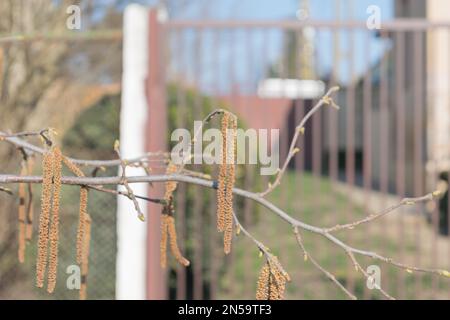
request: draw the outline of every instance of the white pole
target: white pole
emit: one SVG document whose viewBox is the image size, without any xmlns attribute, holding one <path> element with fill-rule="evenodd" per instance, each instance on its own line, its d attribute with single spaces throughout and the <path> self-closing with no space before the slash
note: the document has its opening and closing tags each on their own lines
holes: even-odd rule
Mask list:
<svg viewBox="0 0 450 320">
<path fill-rule="evenodd" d="M 147 118 L 147 105 L 145 89 L 145 80 L 147 76 L 148 64 L 148 10 L 143 6 L 132 4 L 125 9 L 123 26 L 123 65 L 122 88 L 122 102 L 120 118 L 120 148 L 121 156 L 125 158 L 138 156 L 145 153 L 145 137 Z M 133 203 L 124 197 L 119 197 L 117 213 L 117 239 L 116 278 L 116 299 L 146 299 L 146 242 L 147 238 L 146 223 L 139 220 L 134 209 Z M 132 187 L 136 194 L 147 195 L 147 186 L 143 184 L 137 184 Z M 143 171 L 136 168 L 127 168 L 127 175 L 141 175 Z M 141 201 L 140 206 L 146 216 L 146 203 Z"/>
</svg>

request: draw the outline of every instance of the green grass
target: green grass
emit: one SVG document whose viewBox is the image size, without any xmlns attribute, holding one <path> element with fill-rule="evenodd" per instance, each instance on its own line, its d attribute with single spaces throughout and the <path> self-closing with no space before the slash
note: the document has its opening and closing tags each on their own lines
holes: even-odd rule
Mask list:
<svg viewBox="0 0 450 320">
<path fill-rule="evenodd" d="M 292 278 L 292 282 L 288 284 L 286 299 L 346 299 L 345 295 L 308 261 L 304 261 L 293 234 L 291 226 L 263 207 L 247 228 L 256 238 L 264 243 L 279 259 Z M 330 226 L 355 220 L 365 215 L 363 208 L 354 205 L 343 194 L 336 191 L 336 187 L 327 179 L 306 174 L 300 176 L 289 171 L 284 177 L 283 184 L 270 195 L 269 199 L 292 216 L 307 223 L 319 226 Z M 222 281 L 220 298 L 254 298 L 257 275 L 264 262 L 254 244 L 244 236 L 238 236 L 234 242 L 234 255 L 229 268 Z M 324 267 L 330 271 L 359 298 L 378 299 L 382 298 L 378 291 L 366 289 L 366 281 L 362 275 L 355 272 L 346 255 L 338 248 L 330 242 L 317 235 L 303 231 L 304 242 L 310 254 Z M 390 239 L 384 232 L 382 220 L 373 222 L 374 226 L 363 225 L 349 231 L 336 233 L 337 237 L 357 248 L 368 249 L 389 257 L 397 257 L 400 249 L 398 238 Z M 399 294 L 398 275 L 402 276 L 401 281 L 405 288 L 406 298 L 417 298 L 416 286 L 419 281 L 422 287 L 420 297 L 431 295 L 433 276 L 425 274 L 412 274 L 364 257 L 357 257 L 359 262 L 364 266 L 376 264 L 381 268 L 382 285 L 393 297 Z M 405 239 L 404 254 L 416 256 L 416 245 Z M 438 282 L 438 295 L 448 291 L 448 282 L 443 279 Z"/>
</svg>

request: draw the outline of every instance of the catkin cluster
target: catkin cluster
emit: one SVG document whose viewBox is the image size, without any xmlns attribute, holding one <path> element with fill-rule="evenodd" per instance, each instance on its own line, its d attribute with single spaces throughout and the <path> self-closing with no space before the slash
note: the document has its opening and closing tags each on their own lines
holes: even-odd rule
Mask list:
<svg viewBox="0 0 450 320">
<path fill-rule="evenodd" d="M 80 300 L 85 300 L 87 297 L 87 288 L 88 266 L 90 247 L 90 241 L 91 237 L 90 233 L 91 227 L 91 219 L 87 211 L 88 201 L 88 188 L 83 185 L 80 189 L 79 218 L 77 231 L 76 244 L 76 260 L 79 265 L 81 265 L 81 285 L 79 294 Z M 78 177 L 84 177 L 85 175 L 82 170 L 69 159 L 67 157 L 63 157 L 63 162 L 70 171 Z"/>
<path fill-rule="evenodd" d="M 222 118 L 221 127 L 222 139 L 221 162 L 219 170 L 217 197 L 217 227 L 220 232 L 224 232 L 224 251 L 227 255 L 231 250 L 231 244 L 233 233 L 233 189 L 235 181 L 236 138 L 237 130 L 237 120 L 232 114 L 225 112 Z"/>
<path fill-rule="evenodd" d="M 175 181 L 167 181 L 165 184 L 165 192 L 164 199 L 169 202 L 172 197 L 174 191 L 176 190 L 177 186 L 177 182 Z M 178 166 L 177 166 L 171 162 L 167 165 L 166 174 L 173 174 L 177 172 L 178 170 Z"/>
<path fill-rule="evenodd" d="M 36 286 L 43 287 L 46 268 L 47 268 L 47 261 L 49 265 L 48 276 L 48 292 L 53 292 L 56 282 L 56 272 L 58 261 L 59 222 L 59 209 L 61 185 L 61 161 L 62 157 L 60 149 L 56 147 L 52 147 L 49 151 L 44 154 L 42 162 L 43 170 L 43 179 L 41 199 L 41 212 L 39 222 L 38 248 L 36 270 Z M 50 239 L 50 254 L 48 258 L 48 245 Z"/>
<path fill-rule="evenodd" d="M 47 290 L 50 294 L 55 290 L 56 282 L 58 259 L 59 231 L 59 218 L 60 196 L 61 184 L 62 156 L 61 152 L 59 148 L 54 148 L 54 157 L 53 180 L 53 196 L 52 211 L 50 231 L 49 237 L 50 237 L 49 267 L 48 272 L 48 285 Z"/>
<path fill-rule="evenodd" d="M 289 277 L 284 271 L 280 269 L 278 263 L 271 262 L 268 260 L 264 265 L 261 270 L 258 278 L 256 296 L 256 300 L 282 300 L 284 296 L 286 282 L 289 281 Z"/>
<path fill-rule="evenodd" d="M 86 227 L 86 223 L 88 196 L 88 191 L 86 187 L 81 187 L 80 192 L 79 217 L 77 232 L 76 245 L 76 260 L 79 265 L 82 263 L 83 251 L 84 235 Z M 68 169 L 74 174 L 78 177 L 83 177 L 85 176 L 79 167 L 74 164 L 71 160 L 66 157 L 63 157 L 63 162 Z"/>
<path fill-rule="evenodd" d="M 182 254 L 179 248 L 177 241 L 177 236 L 176 231 L 175 220 L 173 216 L 173 211 L 172 198 L 171 198 L 168 205 L 164 206 L 163 212 L 161 216 L 161 225 L 160 260 L 160 264 L 162 268 L 165 268 L 167 264 L 167 242 L 169 242 L 170 251 L 176 260 L 182 265 L 186 267 L 190 265 L 190 262 Z"/>
</svg>

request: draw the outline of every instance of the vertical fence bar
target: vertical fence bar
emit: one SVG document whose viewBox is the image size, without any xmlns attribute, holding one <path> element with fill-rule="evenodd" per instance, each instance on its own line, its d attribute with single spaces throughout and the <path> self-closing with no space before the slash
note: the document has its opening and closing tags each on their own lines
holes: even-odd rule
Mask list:
<svg viewBox="0 0 450 320">
<path fill-rule="evenodd" d="M 328 125 L 329 133 L 328 140 L 329 138 L 329 164 L 328 162 L 330 180 L 332 185 L 332 189 L 333 193 L 331 195 L 333 203 L 337 206 L 338 204 L 337 184 L 338 180 L 338 159 L 339 145 L 338 147 L 339 136 L 338 113 L 333 107 L 328 112 L 329 121 Z M 339 61 L 340 39 L 340 29 L 330 30 L 333 38 L 333 44 L 331 74 L 329 88 L 339 84 Z M 328 252 L 333 258 L 329 268 L 335 269 L 337 265 L 334 258 L 337 257 L 333 249 Z M 338 214 L 333 212 L 330 220 L 332 225 L 336 225 L 338 222 Z M 337 101 L 338 105 L 341 102 Z"/>
<path fill-rule="evenodd" d="M 147 136 L 148 138 L 148 151 L 163 151 L 167 149 L 166 139 L 167 127 L 167 112 L 165 91 L 166 89 L 164 75 L 165 66 L 163 56 L 163 42 L 162 40 L 164 36 L 161 23 L 158 19 L 158 11 L 155 9 L 149 11 L 149 69 L 147 85 L 148 89 L 149 119 Z M 147 299 L 162 299 L 166 297 L 165 273 L 160 266 L 160 250 L 159 246 L 160 240 L 160 205 L 152 203 L 148 203 L 148 210 L 149 214 L 148 221 L 148 235 L 147 244 L 148 248 L 147 265 Z M 164 184 L 159 184 L 150 189 L 149 196 L 153 198 L 162 198 L 164 191 Z"/>
<path fill-rule="evenodd" d="M 389 117 L 389 104 L 388 79 L 389 57 L 390 53 L 388 47 L 385 43 L 383 52 L 383 56 L 380 63 L 380 82 L 379 93 L 380 97 L 379 101 L 380 105 L 379 123 L 380 121 L 379 132 L 380 137 L 379 154 L 379 159 L 380 163 L 379 176 L 381 196 L 381 206 L 385 207 L 387 202 L 386 200 L 389 189 L 389 158 L 390 154 L 389 133 L 390 128 Z M 389 276 L 389 266 L 386 266 L 385 276 L 381 278 L 382 287 L 389 292 L 390 285 Z M 384 219 L 381 227 L 385 230 L 389 224 Z M 382 33 L 385 42 L 388 40 L 388 33 Z M 386 238 L 383 242 L 387 247 L 389 244 L 389 240 Z"/>
<path fill-rule="evenodd" d="M 187 128 L 186 117 L 187 112 L 185 87 L 183 86 L 186 75 L 182 72 L 186 72 L 184 64 L 186 48 L 186 37 L 183 37 L 183 29 L 177 31 L 176 37 L 177 41 L 177 52 L 173 53 L 176 58 L 177 62 L 176 64 L 177 68 L 178 81 L 176 91 L 176 98 L 178 111 L 176 120 L 178 128 Z M 176 194 L 176 212 L 177 216 L 176 218 L 178 229 L 179 246 L 181 251 L 185 253 L 186 232 L 186 195 L 187 191 L 186 184 L 178 184 L 178 191 Z M 177 300 L 182 300 L 186 299 L 186 282 L 187 284 L 186 268 L 178 263 L 176 272 L 177 274 L 176 286 L 177 284 L 176 297 Z"/>
<path fill-rule="evenodd" d="M 194 198 L 192 220 L 193 218 L 193 241 L 194 245 L 193 250 L 193 300 L 201 300 L 203 297 L 203 230 L 203 204 L 203 193 L 199 192 L 195 192 Z M 195 96 L 193 112 L 193 119 L 197 119 L 202 116 L 202 94 L 202 74 L 203 70 L 202 65 L 203 54 L 202 50 L 203 40 L 203 29 L 196 29 L 195 32 L 193 54 L 194 80 L 193 78 L 194 86 L 197 91 Z M 201 170 L 200 165 L 194 165 L 194 170 Z"/>
<path fill-rule="evenodd" d="M 347 220 L 350 221 L 353 219 L 354 207 L 353 209 L 352 197 L 355 180 L 355 82 L 354 59 L 354 29 L 347 29 L 349 42 L 348 49 L 348 58 L 349 64 L 348 68 L 349 76 L 346 100 L 347 104 L 346 119 L 346 139 L 347 143 L 346 150 L 345 163 L 346 181 L 351 191 L 347 194 L 348 200 Z M 348 270 L 347 274 L 348 278 L 347 289 L 354 292 L 355 286 L 354 268 L 351 262 L 348 262 Z M 352 237 L 351 231 L 346 236 L 348 241 L 351 241 Z"/>
<path fill-rule="evenodd" d="M 246 42 L 245 49 L 246 47 L 247 69 L 247 75 L 245 80 L 246 82 L 247 93 L 250 97 L 252 91 L 251 84 L 251 76 L 253 73 L 252 60 L 253 56 L 252 43 L 252 30 L 248 29 L 246 32 Z M 246 229 L 250 226 L 253 207 L 253 202 L 248 199 L 244 199 L 243 218 L 243 222 Z M 245 172 L 244 182 L 244 186 L 246 190 L 251 190 L 253 187 L 253 183 L 254 167 L 250 164 L 244 164 Z M 244 255 L 244 279 L 251 279 L 253 273 L 251 255 Z M 252 297 L 252 281 L 245 281 L 244 286 L 244 292 L 246 298 Z M 249 155 L 251 151 L 251 146 L 249 146 Z M 243 111 L 243 108 L 239 109 Z"/>
<path fill-rule="evenodd" d="M 423 64 L 423 36 L 422 31 L 416 31 L 414 34 L 414 102 L 414 166 L 414 196 L 420 196 L 424 193 L 423 182 L 423 136 L 424 132 L 423 123 L 423 106 L 424 98 L 423 81 L 422 79 L 424 75 Z M 419 267 L 421 264 L 421 245 L 421 228 L 422 224 L 420 212 L 423 208 L 418 208 L 419 217 L 416 221 L 415 229 L 416 235 L 415 239 L 416 249 L 416 255 L 415 262 Z M 415 298 L 420 298 L 422 290 L 422 276 L 416 273 L 415 280 Z"/>
<path fill-rule="evenodd" d="M 280 62 L 280 79 L 288 79 L 290 76 L 289 71 L 290 65 L 289 54 L 288 50 L 292 48 L 288 42 L 296 40 L 291 37 L 292 34 L 285 30 L 282 35 L 283 42 L 282 53 L 281 51 L 282 58 Z M 290 137 L 289 134 L 289 126 L 280 127 L 280 163 L 284 163 L 288 153 L 288 146 Z M 286 175 L 279 186 L 280 190 L 280 203 L 289 203 L 289 191 L 290 171 L 289 166 Z M 283 244 L 275 243 L 271 245 L 279 254 L 281 259 L 286 263 L 289 258 L 289 254 Z M 272 229 L 272 239 L 276 239 L 279 230 Z M 282 88 L 284 99 L 286 96 L 286 87 Z"/>
<path fill-rule="evenodd" d="M 219 236 L 217 232 L 216 213 L 217 208 L 216 199 L 216 192 L 211 192 L 211 211 L 210 215 L 211 219 L 210 232 L 211 232 L 210 245 L 211 272 L 210 275 L 210 298 L 216 300 L 219 289 L 218 283 L 219 277 L 220 260 L 218 246 L 218 240 Z M 221 45 L 221 29 L 217 29 L 214 33 L 213 45 L 211 49 L 214 53 L 211 59 L 214 66 L 213 71 L 215 75 L 214 80 L 214 93 L 217 99 L 219 98 L 221 93 L 220 81 L 221 77 L 221 52 L 222 54 Z M 213 170 L 213 176 L 217 176 L 217 171 L 215 167 Z"/>
<path fill-rule="evenodd" d="M 431 257 L 431 265 L 437 265 L 438 259 L 438 246 L 439 222 L 439 202 L 437 202 L 431 213 L 432 236 Z M 431 96 L 436 96 L 441 94 L 439 87 L 441 84 L 441 80 L 439 76 L 439 72 L 435 71 L 437 69 L 434 69 L 435 73 L 432 76 L 432 91 L 427 93 Z M 439 167 L 437 159 L 436 144 L 432 142 L 433 153 L 433 157 L 435 168 L 430 179 L 435 185 L 439 180 Z M 434 48 L 440 48 L 437 44 L 439 40 L 439 29 L 432 29 L 429 34 L 430 41 L 434 46 Z M 438 287 L 438 277 L 432 277 L 432 281 L 431 285 L 432 292 L 431 297 L 433 300 L 436 296 L 436 292 Z M 437 139 L 440 134 L 439 130 L 433 130 L 434 134 L 433 139 Z M 437 112 L 438 106 L 437 108 L 438 103 L 434 102 L 434 109 L 433 113 Z M 436 114 L 433 114 L 434 120 L 436 122 Z M 435 126 L 439 126 L 440 125 L 434 121 Z M 436 58 L 436 55 L 433 55 L 433 58 Z M 437 97 L 436 100 L 440 100 Z"/>
<path fill-rule="evenodd" d="M 395 35 L 396 46 L 395 69 L 395 79 L 396 83 L 395 88 L 396 98 L 395 96 L 396 110 L 396 193 L 402 199 L 405 195 L 405 140 L 405 126 L 406 122 L 405 113 L 405 70 L 404 66 L 405 42 L 405 33 L 402 31 L 397 31 Z M 403 261 L 405 256 L 404 252 L 405 242 L 405 227 L 404 216 L 405 212 L 403 210 L 398 216 L 398 241 L 400 248 L 399 259 Z M 405 289 L 405 274 L 402 272 L 398 272 L 397 281 L 398 279 L 399 298 L 404 299 L 406 294 Z"/>
<path fill-rule="evenodd" d="M 270 58 L 269 51 L 271 47 L 271 43 L 270 30 L 272 30 L 268 28 L 264 28 L 262 32 L 263 32 L 263 41 L 262 45 L 263 65 L 265 69 L 263 73 L 263 77 L 270 78 Z M 270 119 L 270 115 L 268 113 L 269 108 L 268 104 L 261 105 L 263 109 L 262 111 L 263 123 L 266 124 L 268 123 L 268 119 Z M 264 174 L 261 178 L 261 183 L 262 185 L 261 190 L 263 190 L 267 187 L 269 180 L 269 176 Z"/>
<path fill-rule="evenodd" d="M 365 52 L 364 50 L 366 68 L 363 81 L 363 149 L 363 178 L 364 200 L 364 207 L 363 205 L 364 212 L 368 212 L 370 209 L 370 200 L 371 202 L 370 192 L 372 188 L 372 78 L 371 55 L 371 41 L 369 33 L 365 32 Z M 373 235 L 371 224 L 366 225 L 367 234 L 370 240 L 372 233 Z M 364 298 L 367 299 L 370 297 L 369 291 L 366 285 L 364 285 Z M 371 245 L 370 241 L 365 241 L 364 245 L 370 246 Z"/>
<path fill-rule="evenodd" d="M 235 66 L 235 62 L 239 60 L 237 52 L 237 29 L 231 29 L 230 27 L 229 32 L 230 37 L 229 38 L 230 42 L 229 46 L 229 54 L 227 63 L 228 69 L 228 81 L 230 85 L 231 100 L 231 104 L 235 107 L 238 103 L 239 98 L 239 90 Z M 234 240 L 232 243 L 232 249 L 228 255 L 225 255 L 224 262 L 225 263 L 231 266 L 227 271 L 229 279 L 234 279 L 236 272 L 234 263 L 235 259 Z M 229 292 L 234 295 L 236 293 L 234 287 L 228 287 Z M 233 283 L 231 280 L 227 283 Z M 220 235 L 223 237 L 223 234 Z M 223 252 L 223 249 L 220 251 Z"/>
</svg>

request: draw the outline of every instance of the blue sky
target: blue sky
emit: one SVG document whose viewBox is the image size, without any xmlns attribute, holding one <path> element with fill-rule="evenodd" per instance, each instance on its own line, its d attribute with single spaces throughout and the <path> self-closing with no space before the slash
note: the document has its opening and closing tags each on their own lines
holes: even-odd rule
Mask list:
<svg viewBox="0 0 450 320">
<path fill-rule="evenodd" d="M 204 17 L 205 9 L 209 18 L 228 19 L 232 18 L 239 19 L 268 19 L 272 20 L 285 19 L 293 19 L 298 8 L 299 4 L 299 0 L 200 0 L 195 0 L 190 2 L 191 4 L 186 6 L 186 10 L 177 13 L 177 18 L 181 18 L 200 19 Z M 341 14 L 343 18 L 350 18 L 352 14 L 348 9 L 353 1 L 353 18 L 365 20 L 367 16 L 366 10 L 369 5 L 377 5 L 381 8 L 382 17 L 388 19 L 392 17 L 392 0 L 341 0 Z M 314 19 L 335 19 L 336 15 L 335 4 L 336 0 L 310 0 L 310 17 Z M 151 4 L 156 1 L 142 1 Z"/>
<path fill-rule="evenodd" d="M 202 20 L 200 19 L 241 20 L 294 20 L 299 4 L 299 0 L 171 0 L 177 9 L 170 18 L 175 19 Z M 378 61 L 386 45 L 383 41 L 374 37 L 372 32 L 361 30 L 352 34 L 354 40 L 352 53 L 350 53 L 350 32 L 341 31 L 341 53 L 344 57 L 340 63 L 339 74 L 341 81 L 346 82 L 349 78 L 352 67 L 356 76 L 360 75 L 369 67 Z M 234 61 L 235 76 L 239 86 L 249 81 L 248 70 L 248 59 L 245 58 L 247 45 L 245 40 L 233 40 L 225 35 L 219 48 L 212 48 L 212 41 L 203 40 L 204 51 L 207 53 L 215 49 L 222 53 L 215 57 L 219 65 L 219 73 L 224 74 L 229 73 L 230 65 L 229 58 L 235 54 Z M 393 0 L 340 0 L 341 6 L 341 12 L 340 17 L 345 20 L 351 19 L 365 21 L 369 15 L 365 12 L 369 5 L 379 5 L 381 12 L 381 21 L 393 19 Z M 319 75 L 328 74 L 333 60 L 332 50 L 333 52 L 332 30 L 317 33 L 315 39 L 315 47 Z M 283 41 L 281 33 L 274 32 L 268 41 L 263 35 L 256 35 L 252 37 L 252 44 L 255 52 L 260 52 L 266 42 L 270 41 L 267 55 L 270 64 L 275 64 L 280 56 Z M 336 0 L 309 0 L 310 6 L 309 20 L 334 20 L 338 15 L 336 11 Z M 252 62 L 256 66 L 253 70 L 251 82 L 255 85 L 257 81 L 264 77 L 265 67 L 260 57 L 256 55 Z M 201 62 L 204 73 L 201 82 L 209 83 L 215 75 L 211 68 L 211 63 L 202 58 Z M 186 54 L 190 65 L 186 69 L 192 78 L 198 77 L 191 68 L 196 59 L 194 49 L 190 48 Z M 151 6 L 158 2 L 157 0 L 129 1 Z M 370 51 L 366 52 L 367 40 L 369 39 Z M 99 0 L 106 4 L 113 0 Z M 193 38 L 189 46 L 193 47 Z M 367 62 L 367 55 L 369 59 L 369 66 Z"/>
<path fill-rule="evenodd" d="M 208 0 L 191 1 L 183 8 L 176 11 L 172 19 L 188 19 L 197 20 L 201 19 L 240 20 L 294 20 L 299 4 L 299 0 Z M 356 76 L 364 72 L 367 68 L 366 36 L 369 36 L 370 46 L 369 56 L 370 64 L 374 64 L 380 58 L 386 44 L 376 38 L 366 30 L 361 30 L 351 34 L 345 31 L 341 32 L 341 52 L 344 57 L 340 63 L 339 74 L 340 79 L 345 83 L 350 77 L 350 70 L 352 67 Z M 365 21 L 368 16 L 366 11 L 369 5 L 376 5 L 380 7 L 382 21 L 393 19 L 393 5 L 392 0 L 341 0 L 341 10 L 340 17 L 345 20 L 351 19 Z M 332 63 L 332 54 L 333 46 L 331 30 L 323 32 L 318 32 L 315 41 L 319 70 L 322 75 L 329 73 Z M 310 8 L 309 19 L 318 20 L 334 20 L 337 16 L 335 0 L 309 0 Z M 279 57 L 282 44 L 282 37 L 280 33 L 270 36 L 269 58 L 273 64 Z M 236 75 L 237 79 L 248 77 L 245 73 L 248 69 L 245 58 L 235 63 Z M 230 65 L 226 61 L 231 54 L 223 53 L 221 58 L 222 72 L 226 72 Z M 256 48 L 264 47 L 261 43 L 268 40 L 254 35 L 253 44 Z M 245 42 L 241 41 L 234 50 L 241 52 L 245 55 Z M 350 37 L 354 38 L 352 55 L 349 47 Z M 227 44 L 223 44 L 222 52 L 232 51 Z M 262 77 L 263 70 L 257 70 L 253 77 Z M 252 79 L 256 82 L 259 79 Z"/>
</svg>

